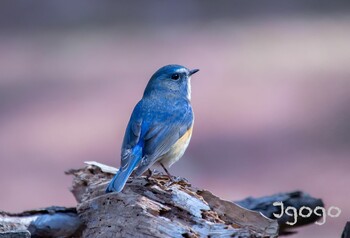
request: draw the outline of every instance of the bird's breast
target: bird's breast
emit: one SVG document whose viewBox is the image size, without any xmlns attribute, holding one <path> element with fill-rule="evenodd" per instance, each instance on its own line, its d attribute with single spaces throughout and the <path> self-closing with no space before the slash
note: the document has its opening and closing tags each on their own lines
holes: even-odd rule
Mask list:
<svg viewBox="0 0 350 238">
<path fill-rule="evenodd" d="M 163 155 L 161 159 L 158 161 L 160 162 L 166 167 L 168 168 L 173 164 L 179 160 L 183 155 L 189 144 L 192 134 L 193 126 L 191 126 L 183 136 L 177 140 L 177 141 L 170 149 L 167 153 Z"/>
</svg>

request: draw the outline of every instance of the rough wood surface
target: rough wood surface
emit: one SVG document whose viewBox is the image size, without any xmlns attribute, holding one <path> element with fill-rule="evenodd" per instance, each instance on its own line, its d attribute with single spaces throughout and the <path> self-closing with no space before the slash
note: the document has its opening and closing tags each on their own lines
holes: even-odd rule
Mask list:
<svg viewBox="0 0 350 238">
<path fill-rule="evenodd" d="M 305 206 L 313 207 L 318 205 L 323 206 L 322 200 L 311 197 L 301 192 L 284 193 L 258 198 L 248 198 L 235 203 L 223 200 L 208 191 L 196 188 L 183 179 L 174 177 L 175 182 L 169 181 L 168 177 L 161 174 L 155 174 L 150 178 L 142 177 L 130 179 L 122 193 L 115 193 L 105 194 L 105 188 L 117 169 L 95 162 L 87 162 L 87 166 L 81 169 L 68 171 L 67 174 L 73 175 L 73 184 L 71 190 L 78 203 L 77 208 L 52 207 L 15 214 L 0 212 L 0 238 L 44 237 L 210 237 L 278 237 L 279 222 L 283 235 L 289 232 L 283 224 L 291 217 L 283 217 L 279 220 L 272 220 L 274 212 L 279 213 L 278 209 L 271 204 L 276 201 L 281 201 L 290 206 L 298 207 Z M 298 225 L 306 224 L 312 220 L 302 221 Z"/>
<path fill-rule="evenodd" d="M 68 172 L 74 176 L 72 191 L 78 202 L 77 210 L 80 217 L 85 226 L 83 233 L 83 237 L 209 237 L 276 237 L 278 233 L 278 225 L 277 221 L 267 218 L 259 213 L 245 209 L 229 201 L 222 200 L 208 191 L 192 187 L 187 181 L 177 178 L 178 181 L 172 183 L 166 175 L 156 174 L 150 178 L 142 177 L 130 179 L 122 193 L 115 193 L 105 194 L 105 189 L 112 176 L 105 173 L 98 167 L 90 163 L 86 168 L 78 170 L 72 170 Z"/>
</svg>

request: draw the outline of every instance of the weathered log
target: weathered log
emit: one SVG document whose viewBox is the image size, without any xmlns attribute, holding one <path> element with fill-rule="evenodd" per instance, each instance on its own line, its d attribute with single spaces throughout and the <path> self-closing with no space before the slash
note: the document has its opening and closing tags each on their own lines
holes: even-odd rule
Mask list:
<svg viewBox="0 0 350 238">
<path fill-rule="evenodd" d="M 293 207 L 322 205 L 322 201 L 312 198 L 301 192 L 288 193 L 259 198 L 249 198 L 235 203 L 220 199 L 208 191 L 194 187 L 185 180 L 180 178 L 174 178 L 176 182 L 170 181 L 168 177 L 158 173 L 149 178 L 145 177 L 131 178 L 121 193 L 115 193 L 105 194 L 105 188 L 117 169 L 94 162 L 88 162 L 86 168 L 75 170 L 70 170 L 67 174 L 73 175 L 73 185 L 71 189 L 78 203 L 77 208 L 52 207 L 43 209 L 28 211 L 18 214 L 0 213 L 0 237 L 30 237 L 30 233 L 34 237 L 209 237 L 278 237 L 279 223 L 283 229 L 287 217 L 283 218 L 278 221 L 269 218 L 274 218 L 273 213 L 279 213 L 278 208 L 272 205 L 274 201 L 281 201 Z M 306 224 L 304 220 L 299 224 Z"/>
<path fill-rule="evenodd" d="M 160 174 L 154 174 L 151 178 L 142 177 L 130 179 L 122 192 L 105 194 L 105 189 L 113 174 L 107 176 L 105 167 L 91 165 L 83 169 L 70 171 L 74 176 L 72 191 L 78 202 L 77 210 L 80 217 L 85 226 L 83 233 L 83 237 L 206 237 L 275 237 L 279 234 L 277 221 L 267 218 L 259 213 L 245 209 L 231 202 L 220 199 L 208 191 L 192 187 L 187 181 L 177 178 L 177 182 L 172 182 L 167 176 Z"/>
<path fill-rule="evenodd" d="M 350 221 L 348 221 L 345 226 L 343 231 L 342 234 L 341 238 L 350 238 Z"/>
<path fill-rule="evenodd" d="M 0 212 L 0 238 L 7 237 L 19 238 L 30 237 L 80 237 L 80 229 L 82 226 L 81 220 L 78 216 L 75 208 L 69 208 L 53 206 L 48 208 L 27 211 L 20 213 L 12 213 Z"/>
<path fill-rule="evenodd" d="M 255 198 L 251 197 L 235 202 L 237 204 L 241 206 L 251 210 L 260 212 L 267 217 L 272 219 L 276 219 L 276 216 L 273 214 L 281 214 L 281 206 L 273 206 L 274 202 L 282 202 L 285 210 L 288 206 L 296 208 L 298 212 L 300 208 L 304 206 L 309 208 L 313 210 L 317 207 L 324 207 L 323 201 L 320 199 L 311 197 L 311 196 L 301 191 L 296 191 L 292 192 L 282 193 L 261 197 Z M 292 222 L 295 218 L 292 216 L 288 215 L 284 212 L 282 217 L 277 219 L 280 226 L 280 234 L 287 234 L 294 233 L 293 229 L 301 226 L 310 224 L 316 221 L 321 218 L 314 213 L 307 217 L 298 216 L 296 224 L 292 226 L 288 225 L 287 222 Z"/>
</svg>

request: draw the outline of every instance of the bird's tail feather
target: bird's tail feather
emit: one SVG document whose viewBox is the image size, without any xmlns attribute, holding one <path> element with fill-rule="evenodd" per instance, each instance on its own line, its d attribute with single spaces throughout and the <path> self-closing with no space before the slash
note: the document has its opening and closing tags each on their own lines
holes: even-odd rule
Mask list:
<svg viewBox="0 0 350 238">
<path fill-rule="evenodd" d="M 118 171 L 109 184 L 106 190 L 106 193 L 115 192 L 121 192 L 124 187 L 129 177 L 135 168 L 138 164 L 142 156 L 141 157 L 141 153 L 133 153 L 131 154 L 132 158 L 130 158 L 130 163 L 125 170 L 121 170 L 121 167 Z"/>
</svg>

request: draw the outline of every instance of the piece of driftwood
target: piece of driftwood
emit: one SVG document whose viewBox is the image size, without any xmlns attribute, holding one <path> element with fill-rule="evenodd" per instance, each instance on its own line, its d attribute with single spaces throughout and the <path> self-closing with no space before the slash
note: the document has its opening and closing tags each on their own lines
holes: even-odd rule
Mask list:
<svg viewBox="0 0 350 238">
<path fill-rule="evenodd" d="M 82 225 L 81 221 L 77 213 L 75 208 L 69 208 L 53 206 L 48 208 L 27 211 L 20 213 L 12 213 L 0 212 L 0 238 L 8 237 L 15 238 L 40 237 L 80 237 L 80 233 Z"/>
<path fill-rule="evenodd" d="M 350 238 L 350 221 L 348 221 L 345 226 L 343 231 L 342 234 L 341 238 Z"/>
<path fill-rule="evenodd" d="M 317 207 L 324 207 L 324 202 L 320 199 L 311 197 L 311 196 L 301 191 L 293 191 L 295 192 L 281 193 L 268 196 L 255 198 L 251 197 L 235 202 L 237 204 L 248 209 L 260 212 L 266 216 L 272 219 L 276 219 L 276 216 L 273 214 L 281 215 L 281 206 L 272 205 L 276 202 L 280 202 L 283 203 L 284 210 L 288 207 L 292 207 L 297 209 L 298 212 L 301 207 L 307 207 L 313 210 Z M 292 226 L 287 224 L 287 222 L 294 222 L 295 217 L 288 215 L 284 211 L 282 217 L 277 219 L 280 226 L 280 234 L 288 234 L 295 233 L 294 229 L 301 226 L 310 224 L 316 221 L 321 218 L 321 217 L 312 212 L 310 216 L 304 217 L 298 215 L 296 223 Z"/>
<path fill-rule="evenodd" d="M 275 201 L 284 201 L 292 206 L 302 205 L 305 200 L 306 195 L 302 193 L 289 193 L 260 198 L 249 198 L 235 203 L 220 199 L 208 191 L 196 188 L 183 179 L 175 178 L 175 182 L 169 180 L 167 176 L 157 173 L 150 178 L 142 177 L 130 179 L 122 192 L 106 194 L 105 188 L 117 169 L 94 162 L 87 162 L 87 166 L 81 169 L 68 171 L 67 174 L 73 175 L 73 184 L 71 190 L 78 203 L 77 208 L 52 207 L 44 209 L 29 211 L 18 214 L 0 213 L 0 238 L 5 237 L 33 237 L 277 237 L 279 229 L 278 220 L 273 220 L 273 213 L 278 212 L 271 204 Z M 283 226 L 281 218 L 279 223 Z"/>
</svg>

